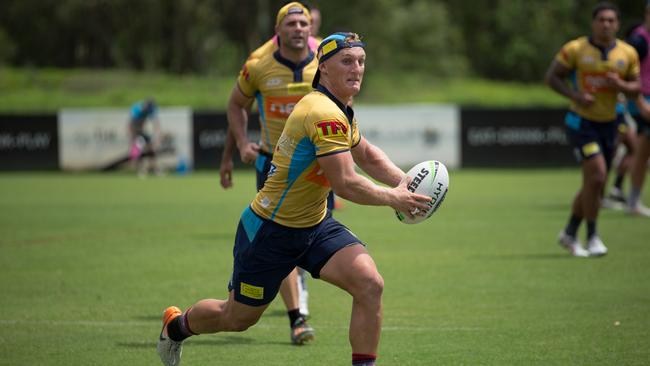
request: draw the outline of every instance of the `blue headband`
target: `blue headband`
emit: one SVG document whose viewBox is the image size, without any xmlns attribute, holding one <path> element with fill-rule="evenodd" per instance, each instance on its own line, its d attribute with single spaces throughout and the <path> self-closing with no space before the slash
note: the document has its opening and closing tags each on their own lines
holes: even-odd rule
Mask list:
<svg viewBox="0 0 650 366">
<path fill-rule="evenodd" d="M 317 50 L 317 56 L 319 60 L 319 65 L 343 49 L 357 47 L 365 48 L 365 43 L 361 41 L 359 36 L 355 33 L 347 32 L 337 32 L 325 38 L 320 44 Z M 312 88 L 317 88 L 320 77 L 320 71 L 317 70 L 312 83 Z"/>
</svg>

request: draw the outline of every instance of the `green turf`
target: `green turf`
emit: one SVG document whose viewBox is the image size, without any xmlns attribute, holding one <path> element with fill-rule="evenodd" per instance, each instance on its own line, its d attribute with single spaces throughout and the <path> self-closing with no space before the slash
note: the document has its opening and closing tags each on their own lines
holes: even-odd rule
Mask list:
<svg viewBox="0 0 650 366">
<path fill-rule="evenodd" d="M 650 221 L 604 210 L 598 227 L 611 253 L 600 259 L 573 259 L 556 245 L 556 235 L 568 217 L 569 203 L 580 181 L 577 169 L 505 171 L 469 170 L 451 172 L 451 190 L 440 212 L 424 224 L 407 226 L 398 222 L 389 208 L 363 207 L 349 203 L 336 216 L 367 243 L 385 280 L 384 323 L 380 353 L 381 365 L 647 365 L 650 361 L 650 241 Z M 204 297 L 224 297 L 231 268 L 231 248 L 238 215 L 252 197 L 253 175 L 249 172 L 235 172 L 236 187 L 227 193 L 219 188 L 217 175 L 204 173 L 181 177 L 172 176 L 142 180 L 129 175 L 0 174 L 0 365 L 157 365 L 155 346 L 162 310 L 170 303 L 185 307 Z M 287 318 L 279 301 L 273 303 L 258 325 L 246 332 L 200 336 L 186 342 L 183 365 L 347 365 L 351 356 L 346 332 L 351 301 L 347 294 L 321 281 L 309 280 L 312 322 L 318 334 L 314 343 L 301 348 L 289 345 Z"/>
<path fill-rule="evenodd" d="M 161 106 L 189 106 L 194 109 L 225 110 L 237 76 L 237 72 L 227 75 L 177 75 L 152 72 L 135 72 L 124 70 L 93 70 L 32 69 L 8 68 L 0 66 L 0 113 L 21 113 L 52 112 L 62 108 L 127 107 L 136 101 L 153 96 Z M 360 104 L 423 103 L 438 103 L 495 107 L 532 106 L 565 107 L 568 102 L 542 83 L 526 83 L 506 82 L 473 78 L 440 79 L 427 74 L 377 72 L 366 75 L 363 92 L 354 99 Z"/>
</svg>

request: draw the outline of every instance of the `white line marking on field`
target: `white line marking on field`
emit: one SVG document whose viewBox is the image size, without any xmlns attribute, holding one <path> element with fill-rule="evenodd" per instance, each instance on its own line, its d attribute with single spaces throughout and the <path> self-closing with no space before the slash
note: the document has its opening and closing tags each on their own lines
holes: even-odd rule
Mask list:
<svg viewBox="0 0 650 366">
<path fill-rule="evenodd" d="M 160 325 L 158 321 L 102 321 L 80 320 L 28 320 L 6 319 L 0 319 L 0 325 L 13 326 L 74 326 L 97 327 L 152 327 L 156 328 Z M 480 327 L 457 326 L 459 327 L 449 326 L 439 326 L 441 327 L 432 326 L 428 327 L 424 326 L 385 326 L 381 330 L 386 331 L 432 332 L 438 331 L 453 332 L 473 332 L 484 330 Z M 348 329 L 347 324 L 343 326 L 319 324 L 317 327 L 321 329 Z M 254 327 L 265 329 L 284 329 L 284 326 L 267 324 L 258 324 Z"/>
</svg>

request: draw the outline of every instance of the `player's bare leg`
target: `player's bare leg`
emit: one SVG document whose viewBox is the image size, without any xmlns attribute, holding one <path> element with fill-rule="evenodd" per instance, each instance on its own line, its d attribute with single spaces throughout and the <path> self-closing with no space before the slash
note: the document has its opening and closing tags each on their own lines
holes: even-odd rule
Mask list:
<svg viewBox="0 0 650 366">
<path fill-rule="evenodd" d="M 352 312 L 349 331 L 349 340 L 352 347 L 353 355 L 362 355 L 376 357 L 380 338 L 382 318 L 382 303 L 381 298 L 384 284 L 383 279 L 379 273 L 373 260 L 363 245 L 357 244 L 343 248 L 333 255 L 319 273 L 322 279 L 343 289 L 352 295 L 353 299 Z"/>
<path fill-rule="evenodd" d="M 183 313 L 176 307 L 167 308 L 163 317 L 163 326 L 158 343 L 157 349 L 162 362 L 165 366 L 179 365 L 182 352 L 182 342 L 187 338 L 193 335 L 228 331 L 233 332 L 244 331 L 256 323 L 269 305 L 251 306 L 240 303 L 234 300 L 233 292 L 230 292 L 228 300 L 208 299 L 199 301 Z"/>
<path fill-rule="evenodd" d="M 596 227 L 596 223 L 600 207 L 600 198 L 606 182 L 607 171 L 605 159 L 603 155 L 599 154 L 583 161 L 582 165 L 583 181 L 581 191 L 583 217 L 587 224 L 587 249 L 591 255 L 599 256 L 607 253 L 607 249 L 597 234 Z"/>
<path fill-rule="evenodd" d="M 290 319 L 291 333 L 291 340 L 293 344 L 301 345 L 314 339 L 314 329 L 309 326 L 304 315 L 300 314 L 299 303 L 298 274 L 297 268 L 296 267 L 282 282 L 279 291 L 287 310 Z"/>
<path fill-rule="evenodd" d="M 642 204 L 640 198 L 644 183 L 646 178 L 648 166 L 647 166 L 650 155 L 650 137 L 641 134 L 638 139 L 637 150 L 632 164 L 631 173 L 631 190 L 627 210 L 628 213 L 641 216 L 650 216 L 650 210 Z"/>
</svg>

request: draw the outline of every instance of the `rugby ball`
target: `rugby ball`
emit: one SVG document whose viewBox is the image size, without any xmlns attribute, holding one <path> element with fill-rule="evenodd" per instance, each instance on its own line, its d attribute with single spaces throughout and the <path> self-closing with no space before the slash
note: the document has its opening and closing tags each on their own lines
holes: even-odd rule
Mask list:
<svg viewBox="0 0 650 366">
<path fill-rule="evenodd" d="M 428 205 L 429 207 L 422 216 L 417 208 L 413 213 L 417 215 L 412 219 L 402 212 L 395 211 L 397 218 L 402 222 L 408 224 L 417 224 L 427 219 L 437 211 L 441 205 L 448 191 L 449 183 L 449 177 L 447 167 L 442 163 L 435 160 L 420 162 L 406 173 L 411 180 L 408 186 L 408 190 L 415 193 L 429 196 L 433 198 Z"/>
</svg>

